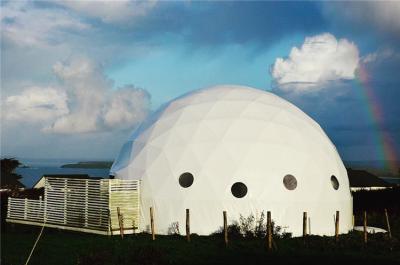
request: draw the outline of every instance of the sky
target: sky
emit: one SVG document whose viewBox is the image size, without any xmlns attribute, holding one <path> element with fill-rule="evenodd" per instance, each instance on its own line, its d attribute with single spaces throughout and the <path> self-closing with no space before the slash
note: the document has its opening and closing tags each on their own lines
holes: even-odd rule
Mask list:
<svg viewBox="0 0 400 265">
<path fill-rule="evenodd" d="M 163 104 L 189 91 L 220 84 L 232 84 L 245 85 L 272 92 L 295 104 L 320 124 L 335 145 L 343 160 L 400 160 L 400 74 L 400 2 L 268 2 L 126 1 L 1 1 L 1 155 L 28 158 L 114 159 L 122 145 L 135 128 Z"/>
</svg>

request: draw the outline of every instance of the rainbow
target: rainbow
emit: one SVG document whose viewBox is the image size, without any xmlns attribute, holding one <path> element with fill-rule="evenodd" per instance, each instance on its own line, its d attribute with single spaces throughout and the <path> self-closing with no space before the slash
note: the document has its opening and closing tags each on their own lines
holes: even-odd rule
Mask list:
<svg viewBox="0 0 400 265">
<path fill-rule="evenodd" d="M 380 106 L 378 98 L 375 94 L 370 82 L 368 72 L 364 64 L 360 62 L 356 75 L 356 79 L 359 84 L 361 88 L 361 95 L 366 104 L 362 104 L 366 107 L 366 111 L 369 117 L 372 121 L 375 127 L 375 136 L 377 144 L 376 151 L 379 159 L 385 162 L 384 166 L 392 172 L 397 172 L 397 156 L 396 151 L 394 147 L 394 142 L 391 136 L 387 131 L 384 126 L 383 111 Z"/>
</svg>

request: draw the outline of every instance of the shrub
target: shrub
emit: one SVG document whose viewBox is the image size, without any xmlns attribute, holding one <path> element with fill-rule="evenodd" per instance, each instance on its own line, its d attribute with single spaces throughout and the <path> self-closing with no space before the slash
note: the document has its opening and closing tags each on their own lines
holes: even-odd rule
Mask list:
<svg viewBox="0 0 400 265">
<path fill-rule="evenodd" d="M 264 238 L 267 233 L 267 224 L 264 211 L 263 210 L 259 218 L 255 218 L 253 214 L 246 217 L 240 214 L 239 221 L 234 221 L 232 224 L 228 225 L 228 233 L 229 237 L 234 238 Z M 278 238 L 291 238 L 292 234 L 284 231 L 283 227 L 275 225 L 275 223 L 272 219 L 271 224 L 273 233 L 273 237 Z M 223 227 L 222 227 L 212 235 L 218 235 L 223 234 Z"/>
<path fill-rule="evenodd" d="M 175 222 L 171 223 L 171 224 L 168 229 L 168 235 L 180 235 L 179 226 L 179 222 Z"/>
</svg>

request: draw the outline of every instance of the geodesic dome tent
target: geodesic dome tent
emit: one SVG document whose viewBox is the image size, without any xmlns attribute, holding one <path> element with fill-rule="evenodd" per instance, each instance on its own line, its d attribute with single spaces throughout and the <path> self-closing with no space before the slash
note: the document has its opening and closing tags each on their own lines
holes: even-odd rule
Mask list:
<svg viewBox="0 0 400 265">
<path fill-rule="evenodd" d="M 154 207 L 155 213 L 156 233 L 166 234 L 172 223 L 178 222 L 182 228 L 185 223 L 185 209 L 190 209 L 191 217 L 191 232 L 204 235 L 217 231 L 222 225 L 222 211 L 228 211 L 228 221 L 238 220 L 241 215 L 246 217 L 252 214 L 257 218 L 262 212 L 271 211 L 274 222 L 295 236 L 302 234 L 302 217 L 304 210 L 308 213 L 310 229 L 312 234 L 329 235 L 334 234 L 334 216 L 336 211 L 340 211 L 340 233 L 346 232 L 352 228 L 352 199 L 346 170 L 335 147 L 318 124 L 294 105 L 271 93 L 247 87 L 237 86 L 217 86 L 191 92 L 168 103 L 162 107 L 130 137 L 112 167 L 110 174 L 122 179 L 141 179 L 141 215 L 139 229 L 147 231 L 150 223 L 149 208 Z"/>
</svg>

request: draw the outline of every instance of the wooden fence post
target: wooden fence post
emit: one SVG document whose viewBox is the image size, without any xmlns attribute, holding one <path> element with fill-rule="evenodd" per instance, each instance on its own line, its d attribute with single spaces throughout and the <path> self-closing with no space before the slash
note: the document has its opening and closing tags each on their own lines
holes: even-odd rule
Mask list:
<svg viewBox="0 0 400 265">
<path fill-rule="evenodd" d="M 9 218 L 11 213 L 11 202 L 12 198 L 9 197 L 8 199 L 7 214 L 7 218 Z"/>
<path fill-rule="evenodd" d="M 339 239 L 339 211 L 336 211 L 335 224 L 335 239 L 337 243 Z"/>
<path fill-rule="evenodd" d="M 155 240 L 155 235 L 154 220 L 153 207 L 150 207 L 150 214 L 151 226 L 152 240 Z"/>
<path fill-rule="evenodd" d="M 108 209 L 108 220 L 109 224 L 108 222 L 109 228 L 109 235 L 113 235 L 112 221 L 111 216 L 111 209 Z"/>
<path fill-rule="evenodd" d="M 224 238 L 225 246 L 228 246 L 228 234 L 227 219 L 227 212 L 225 211 L 223 211 L 223 222 L 224 234 Z"/>
<path fill-rule="evenodd" d="M 307 212 L 303 212 L 303 238 L 305 238 L 307 234 Z"/>
<path fill-rule="evenodd" d="M 29 199 L 25 198 L 24 203 L 24 220 L 27 220 L 28 204 L 28 200 Z"/>
<path fill-rule="evenodd" d="M 67 197 L 68 193 L 67 184 L 67 179 L 64 179 L 64 190 L 63 188 L 64 193 L 63 210 L 63 219 L 64 217 L 63 221 L 65 225 L 67 222 Z"/>
<path fill-rule="evenodd" d="M 124 237 L 124 232 L 123 223 L 122 214 L 120 213 L 120 209 L 121 208 L 117 207 L 117 213 L 119 225 L 121 238 L 123 239 Z"/>
<path fill-rule="evenodd" d="M 187 241 L 189 242 L 191 241 L 190 236 L 190 214 L 189 209 L 186 209 L 186 233 Z"/>
<path fill-rule="evenodd" d="M 88 183 L 89 185 L 87 178 L 85 181 L 85 191 L 84 208 L 84 227 L 87 227 L 88 225 L 88 218 L 89 220 L 88 213 L 88 196 L 89 198 Z M 98 219 L 101 221 L 101 218 Z"/>
<path fill-rule="evenodd" d="M 42 196 L 39 196 L 39 213 L 40 219 L 42 219 L 44 223 L 44 215 L 43 204 L 43 200 Z"/>
<path fill-rule="evenodd" d="M 389 237 L 390 240 L 392 237 L 391 233 L 391 229 L 389 221 L 388 213 L 386 207 L 384 210 L 386 222 L 387 229 Z"/>
<path fill-rule="evenodd" d="M 271 251 L 272 249 L 272 229 L 271 212 L 269 211 L 267 211 L 267 247 L 268 251 Z"/>
<path fill-rule="evenodd" d="M 365 210 L 363 213 L 363 231 L 364 235 L 363 240 L 364 238 L 364 244 L 367 244 L 368 239 L 366 238 L 368 237 L 367 234 L 367 213 Z"/>
</svg>

